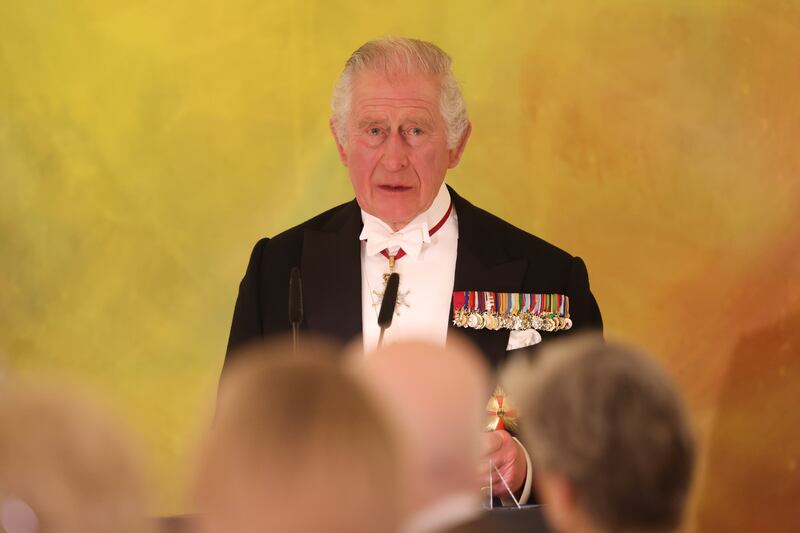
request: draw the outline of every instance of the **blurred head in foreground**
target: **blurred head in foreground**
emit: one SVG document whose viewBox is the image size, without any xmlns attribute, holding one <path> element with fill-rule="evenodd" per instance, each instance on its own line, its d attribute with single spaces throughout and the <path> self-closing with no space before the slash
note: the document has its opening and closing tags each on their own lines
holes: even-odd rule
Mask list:
<svg viewBox="0 0 800 533">
<path fill-rule="evenodd" d="M 480 494 L 480 480 L 477 473 L 481 452 L 481 432 L 486 400 L 490 392 L 487 367 L 475 350 L 465 342 L 454 339 L 444 348 L 419 342 L 397 343 L 369 355 L 359 370 L 366 383 L 379 394 L 399 431 L 404 461 L 402 501 L 405 513 L 410 516 L 445 498 L 457 495 L 473 495 L 477 502 Z"/>
<path fill-rule="evenodd" d="M 198 524 L 201 533 L 240 533 L 274 531 L 293 533 L 353 533 L 374 531 L 377 523 L 382 531 L 395 532 L 397 518 L 396 505 L 397 465 L 394 438 L 380 411 L 368 393 L 336 363 L 340 357 L 334 348 L 305 339 L 298 354 L 292 355 L 290 343 L 275 343 L 252 348 L 238 355 L 222 379 L 216 418 L 203 448 L 194 494 L 199 513 Z"/>
<path fill-rule="evenodd" d="M 0 531 L 7 533 L 145 533 L 153 530 L 153 523 L 145 516 L 148 511 L 145 500 L 146 488 L 142 478 L 140 464 L 134 460 L 129 442 L 115 424 L 69 396 L 58 392 L 11 387 L 5 381 L 0 397 Z"/>
<path fill-rule="evenodd" d="M 694 461 L 694 443 L 685 412 L 678 394 L 665 373 L 649 358 L 623 345 L 605 342 L 599 337 L 589 336 L 568 340 L 545 348 L 533 365 L 518 359 L 506 369 L 504 380 L 511 396 L 517 398 L 523 435 L 533 460 L 537 485 L 549 521 L 556 530 L 568 532 L 664 532 L 677 530 L 681 522 L 690 486 Z"/>
</svg>

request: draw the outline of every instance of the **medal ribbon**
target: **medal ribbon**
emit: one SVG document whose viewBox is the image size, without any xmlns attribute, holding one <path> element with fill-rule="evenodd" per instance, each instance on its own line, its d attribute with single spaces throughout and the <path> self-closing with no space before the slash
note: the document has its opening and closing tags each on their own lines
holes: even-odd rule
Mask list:
<svg viewBox="0 0 800 533">
<path fill-rule="evenodd" d="M 455 291 L 453 295 L 453 311 L 455 316 L 458 311 L 462 309 L 470 311 L 495 313 L 503 315 L 517 314 L 527 312 L 535 315 L 546 314 L 551 314 L 562 317 L 569 318 L 569 297 L 561 294 L 515 293 L 510 293 L 486 291 Z M 401 257 L 399 251 L 395 258 Z M 440 227 L 441 223 L 436 228 Z"/>
</svg>

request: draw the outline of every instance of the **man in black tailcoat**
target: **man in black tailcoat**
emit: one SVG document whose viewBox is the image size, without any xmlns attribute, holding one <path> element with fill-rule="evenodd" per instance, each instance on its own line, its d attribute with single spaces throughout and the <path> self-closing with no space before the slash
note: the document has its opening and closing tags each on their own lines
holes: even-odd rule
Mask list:
<svg viewBox="0 0 800 533">
<path fill-rule="evenodd" d="M 601 313 L 590 289 L 584 261 L 477 208 L 443 183 L 447 170 L 457 166 L 472 130 L 460 89 L 452 74 L 450 58 L 434 44 L 411 39 L 389 38 L 368 42 L 351 55 L 334 91 L 330 126 L 343 164 L 348 168 L 356 198 L 319 215 L 270 239 L 264 238 L 256 244 L 240 288 L 229 339 L 228 356 L 246 342 L 290 330 L 286 316 L 290 269 L 298 266 L 302 276 L 304 312 L 303 329 L 347 342 L 361 334 L 366 352 L 376 348 L 379 328 L 376 321 L 387 273 L 396 272 L 400 275 L 399 295 L 392 327 L 386 332 L 386 343 L 414 338 L 444 344 L 449 333 L 458 329 L 478 346 L 492 367 L 497 368 L 512 350 L 531 347 L 552 337 L 586 329 L 602 329 Z M 523 502 L 530 492 L 531 462 L 523 446 L 503 428 L 486 434 L 486 454 Z M 503 493 L 502 480 L 494 476 L 494 494 Z"/>
</svg>

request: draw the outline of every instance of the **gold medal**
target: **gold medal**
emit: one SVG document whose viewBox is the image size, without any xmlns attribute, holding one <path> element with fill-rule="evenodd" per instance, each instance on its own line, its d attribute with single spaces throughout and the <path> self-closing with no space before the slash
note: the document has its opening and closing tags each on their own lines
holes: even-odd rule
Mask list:
<svg viewBox="0 0 800 533">
<path fill-rule="evenodd" d="M 484 325 L 484 321 L 482 315 L 476 311 L 474 311 L 469 314 L 467 324 L 470 328 L 477 329 L 483 329 Z"/>
<path fill-rule="evenodd" d="M 467 327 L 468 314 L 463 306 L 458 312 L 455 321 L 454 319 L 454 324 L 459 327 L 463 327 L 463 328 Z"/>
<path fill-rule="evenodd" d="M 524 312 L 520 314 L 521 322 L 521 329 L 526 330 L 531 328 L 531 318 L 530 313 L 526 312 Z"/>
<path fill-rule="evenodd" d="M 503 329 L 511 329 L 511 327 L 513 323 L 510 318 L 508 314 L 503 314 L 498 317 L 499 325 L 499 327 Z"/>
</svg>

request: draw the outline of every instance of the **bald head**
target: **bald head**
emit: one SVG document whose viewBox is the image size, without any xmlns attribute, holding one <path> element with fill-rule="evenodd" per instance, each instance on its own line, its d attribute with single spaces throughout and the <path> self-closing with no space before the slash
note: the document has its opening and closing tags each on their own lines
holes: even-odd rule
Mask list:
<svg viewBox="0 0 800 533">
<path fill-rule="evenodd" d="M 408 496 L 411 507 L 452 492 L 473 489 L 476 485 L 475 467 L 480 457 L 482 414 L 490 391 L 487 368 L 475 350 L 464 342 L 455 340 L 443 348 L 419 342 L 395 344 L 383 350 L 371 354 L 361 367 L 361 375 L 384 403 L 402 437 L 401 444 L 406 461 Z"/>
</svg>

